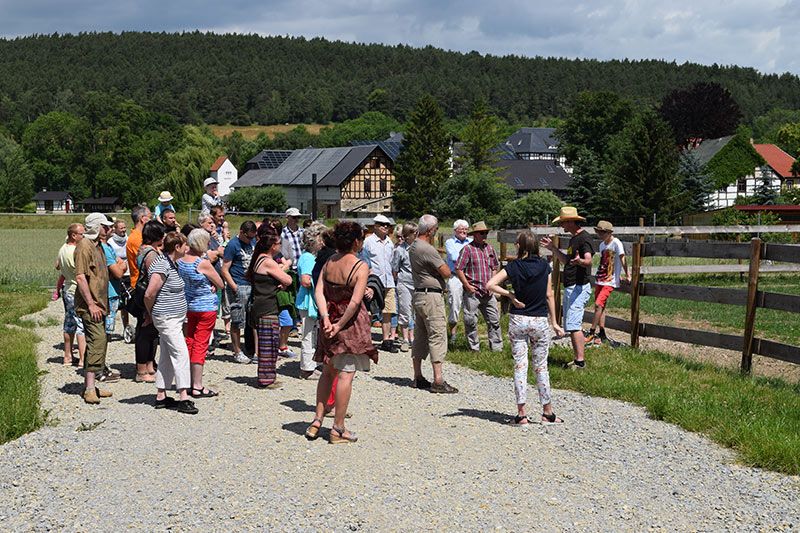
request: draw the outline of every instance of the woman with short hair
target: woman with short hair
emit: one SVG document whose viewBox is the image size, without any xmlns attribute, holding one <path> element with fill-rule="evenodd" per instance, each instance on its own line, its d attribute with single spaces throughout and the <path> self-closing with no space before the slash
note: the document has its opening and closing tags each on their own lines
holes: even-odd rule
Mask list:
<svg viewBox="0 0 800 533">
<path fill-rule="evenodd" d="M 150 267 L 148 286 L 144 296 L 145 304 L 159 333 L 160 343 L 160 357 L 155 379 L 157 390 L 155 408 L 175 407 L 178 412 L 189 414 L 198 414 L 198 409 L 189 398 L 188 391 L 191 386 L 191 380 L 189 364 L 189 353 L 183 331 L 183 325 L 187 311 L 186 299 L 184 295 L 185 285 L 176 264 L 187 253 L 187 237 L 176 231 L 168 233 L 164 238 L 163 254 L 154 261 Z M 166 395 L 166 390 L 174 383 L 180 399 L 176 402 Z"/>
<path fill-rule="evenodd" d="M 557 417 L 552 408 L 548 366 L 548 355 L 552 328 L 558 335 L 563 335 L 565 331 L 557 324 L 551 278 L 551 268 L 547 261 L 539 256 L 539 244 L 535 235 L 527 230 L 520 233 L 516 241 L 517 256 L 487 282 L 487 289 L 492 293 L 509 298 L 512 304 L 509 313 L 509 336 L 515 361 L 514 386 L 518 412 L 514 419 L 515 425 L 525 425 L 530 422 L 526 414 L 528 363 L 528 344 L 532 346 L 539 399 L 542 406 L 541 424 L 563 423 L 562 419 Z M 501 287 L 509 279 L 514 292 Z"/>
<path fill-rule="evenodd" d="M 327 228 L 319 222 L 313 222 L 303 233 L 303 252 L 298 260 L 297 269 L 300 287 L 298 291 L 295 303 L 301 319 L 301 344 L 300 375 L 301 379 L 318 379 L 321 373 L 313 359 L 317 342 L 317 308 L 314 298 L 314 286 L 312 276 L 318 250 L 322 247 L 322 234 Z"/>
<path fill-rule="evenodd" d="M 148 310 L 145 308 L 143 317 L 137 321 L 135 333 L 136 376 L 134 381 L 141 383 L 155 383 L 155 357 L 159 341 L 159 335 Z M 153 220 L 146 223 L 141 230 L 142 238 L 142 243 L 139 248 L 136 263 L 138 271 L 137 285 L 139 284 L 146 289 L 149 281 L 149 269 L 155 260 L 160 257 L 165 233 L 163 223 Z"/>
<path fill-rule="evenodd" d="M 356 222 L 339 222 L 334 229 L 334 236 L 337 252 L 324 266 L 315 289 L 315 294 L 323 329 L 314 358 L 325 365 L 317 388 L 315 417 L 305 433 L 307 439 L 316 439 L 326 410 L 326 402 L 334 377 L 338 376 L 335 394 L 336 398 L 334 422 L 330 434 L 330 444 L 357 442 L 356 433 L 347 430 L 343 425 L 352 390 L 352 381 L 356 371 L 369 371 L 370 359 L 377 362 L 378 353 L 371 341 L 370 318 L 363 301 L 369 270 L 366 264 L 355 256 L 363 244 L 363 229 Z"/>
<path fill-rule="evenodd" d="M 191 386 L 190 395 L 195 398 L 216 397 L 218 393 L 209 389 L 203 385 L 203 370 L 211 336 L 216 320 L 218 304 L 215 290 L 223 288 L 222 279 L 209 260 L 204 257 L 210 242 L 210 234 L 201 228 L 191 230 L 187 237 L 188 251 L 185 256 L 177 261 L 178 271 L 185 284 L 185 295 L 187 306 L 187 319 L 185 327 L 185 337 L 190 359 Z"/>
</svg>

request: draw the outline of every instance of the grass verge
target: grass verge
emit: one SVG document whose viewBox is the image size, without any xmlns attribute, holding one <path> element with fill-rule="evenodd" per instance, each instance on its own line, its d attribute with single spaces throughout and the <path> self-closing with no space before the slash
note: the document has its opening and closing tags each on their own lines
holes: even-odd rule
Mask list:
<svg viewBox="0 0 800 533">
<path fill-rule="evenodd" d="M 46 292 L 6 286 L 0 286 L 0 363 L 0 443 L 6 442 L 38 428 L 43 424 L 45 417 L 41 410 L 39 397 L 40 393 L 39 371 L 36 360 L 36 344 L 39 338 L 32 332 L 32 322 L 21 321 L 20 317 L 43 308 L 47 304 L 48 296 Z"/>
<path fill-rule="evenodd" d="M 622 400 L 644 406 L 652 418 L 675 424 L 689 431 L 700 433 L 720 444 L 734 449 L 743 464 L 793 475 L 800 475 L 800 385 L 793 386 L 776 379 L 742 377 L 736 373 L 704 364 L 690 362 L 659 352 L 643 352 L 627 348 L 611 349 L 604 347 L 593 349 L 586 355 L 589 367 L 585 372 L 564 371 L 562 364 L 572 359 L 571 349 L 553 346 L 550 357 L 551 382 L 554 387 L 578 391 L 590 395 Z M 508 344 L 500 354 L 485 350 L 475 353 L 458 344 L 448 355 L 448 360 L 494 376 L 512 378 L 513 362 Z M 513 412 L 513 398 L 509 396 L 509 413 Z M 531 373 L 528 380 L 535 385 L 535 376 Z M 558 400 L 556 395 L 554 405 L 558 411 Z"/>
</svg>

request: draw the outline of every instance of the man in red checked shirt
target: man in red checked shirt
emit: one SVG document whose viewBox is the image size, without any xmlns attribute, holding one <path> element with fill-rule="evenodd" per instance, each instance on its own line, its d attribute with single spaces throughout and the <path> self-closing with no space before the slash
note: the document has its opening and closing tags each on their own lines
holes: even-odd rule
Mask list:
<svg viewBox="0 0 800 533">
<path fill-rule="evenodd" d="M 486 285 L 491 277 L 500 270 L 500 265 L 496 252 L 490 244 L 486 241 L 489 230 L 484 222 L 480 221 L 474 224 L 469 233 L 474 239 L 463 247 L 455 264 L 456 274 L 464 287 L 463 309 L 465 330 L 470 348 L 474 351 L 480 351 L 480 343 L 477 328 L 477 314 L 481 312 L 487 325 L 490 350 L 495 351 L 501 351 L 503 346 L 502 341 L 498 308 L 495 296 L 487 291 Z"/>
</svg>

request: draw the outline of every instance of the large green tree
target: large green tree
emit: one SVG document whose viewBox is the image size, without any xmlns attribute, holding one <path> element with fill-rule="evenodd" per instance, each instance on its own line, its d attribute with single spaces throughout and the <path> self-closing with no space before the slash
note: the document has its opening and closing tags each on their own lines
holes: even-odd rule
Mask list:
<svg viewBox="0 0 800 533">
<path fill-rule="evenodd" d="M 490 169 L 492 164 L 498 159 L 497 146 L 503 139 L 503 135 L 501 131 L 499 122 L 495 116 L 491 114 L 484 99 L 480 99 L 476 103 L 469 121 L 462 131 L 460 137 L 463 144 L 463 150 L 462 163 L 466 163 L 474 169 L 481 170 Z"/>
<path fill-rule="evenodd" d="M 674 222 L 680 212 L 684 200 L 678 168 L 678 151 L 675 145 L 670 127 L 653 110 L 645 109 L 638 113 L 624 129 L 610 142 L 611 154 L 606 170 L 607 192 L 607 201 L 611 212 L 629 218 L 642 216 L 649 220 L 655 215 L 659 221 Z"/>
<path fill-rule="evenodd" d="M 450 141 L 444 129 L 442 112 L 434 98 L 428 94 L 421 98 L 412 114 L 405 133 L 403 150 L 397 160 L 395 168 L 395 181 L 394 200 L 399 211 L 406 216 L 418 216 L 432 210 L 432 203 L 442 185 L 450 175 Z"/>
<path fill-rule="evenodd" d="M 162 179 L 156 181 L 157 189 L 169 190 L 176 199 L 175 203 L 182 206 L 198 204 L 203 193 L 203 181 L 208 175 L 209 169 L 220 154 L 220 148 L 217 140 L 207 127 L 185 126 L 185 141 L 183 146 L 168 155 L 168 171 Z"/>
<path fill-rule="evenodd" d="M 500 213 L 503 207 L 515 200 L 515 192 L 498 177 L 493 169 L 476 169 L 468 166 L 463 168 L 445 181 L 440 188 L 434 202 L 435 214 L 441 218 L 450 219 L 468 218 L 473 221 L 484 220 L 491 225 L 497 225 L 500 221 Z"/>
<path fill-rule="evenodd" d="M 578 95 L 573 106 L 569 110 L 563 124 L 555 130 L 559 141 L 559 152 L 566 157 L 567 162 L 573 164 L 577 162 L 583 152 L 587 150 L 596 156 L 600 162 L 605 162 L 609 148 L 610 140 L 625 127 L 633 114 L 633 104 L 629 101 L 612 92 L 593 92 L 585 91 Z"/>
<path fill-rule="evenodd" d="M 689 152 L 682 152 L 679 161 L 679 174 L 685 199 L 682 211 L 686 213 L 696 213 L 704 210 L 708 204 L 709 195 L 715 190 L 713 179 L 710 176 L 700 164 L 698 160 Z"/>
<path fill-rule="evenodd" d="M 0 135 L 0 208 L 9 212 L 21 211 L 32 199 L 34 192 L 34 176 L 27 164 L 21 147 L 10 138 L 4 135 Z"/>
</svg>

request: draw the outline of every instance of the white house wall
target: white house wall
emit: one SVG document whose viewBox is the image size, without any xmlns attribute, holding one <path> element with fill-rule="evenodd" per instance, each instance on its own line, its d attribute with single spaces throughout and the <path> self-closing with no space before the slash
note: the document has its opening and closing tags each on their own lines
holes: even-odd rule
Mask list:
<svg viewBox="0 0 800 533">
<path fill-rule="evenodd" d="M 231 191 L 231 186 L 238 178 L 238 171 L 228 158 L 227 158 L 217 171 L 211 174 L 218 180 L 218 191 L 221 196 L 227 196 Z"/>
<path fill-rule="evenodd" d="M 748 196 L 752 196 L 763 179 L 765 172 L 769 175 L 770 187 L 779 194 L 781 190 L 781 178 L 777 176 L 771 168 L 767 167 L 766 170 L 761 168 L 756 169 L 754 175 L 747 176 L 745 179 L 745 191 L 739 191 L 739 183 L 736 182 L 711 194 L 709 198 L 708 209 L 711 210 L 725 208 L 733 206 L 738 197 Z"/>
</svg>

